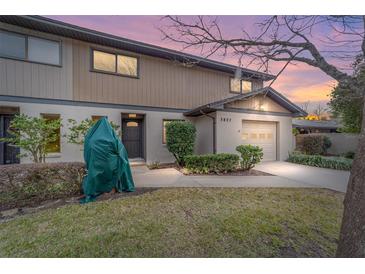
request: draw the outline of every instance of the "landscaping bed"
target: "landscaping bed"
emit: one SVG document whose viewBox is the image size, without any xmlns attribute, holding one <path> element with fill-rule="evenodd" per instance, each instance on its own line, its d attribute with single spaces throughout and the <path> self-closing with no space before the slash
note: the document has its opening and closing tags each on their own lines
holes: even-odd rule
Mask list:
<svg viewBox="0 0 365 274">
<path fill-rule="evenodd" d="M 161 164 L 155 165 L 151 167 L 150 164 L 148 167 L 150 170 L 161 169 L 173 168 L 177 170 L 187 176 L 199 176 L 203 175 L 214 176 L 275 176 L 275 175 L 264 172 L 257 170 L 252 169 L 248 170 L 246 170 L 236 169 L 236 170 L 224 173 L 215 173 L 215 172 L 200 174 L 196 173 L 192 173 L 188 170 L 182 167 L 179 167 L 177 164 L 173 163 L 169 163 L 165 164 Z"/>
<path fill-rule="evenodd" d="M 190 176 L 203 176 L 201 175 L 208 176 L 275 176 L 275 175 L 264 172 L 257 170 L 252 169 L 248 170 L 241 170 L 239 169 L 232 171 L 224 173 L 213 173 L 215 172 L 201 174 L 193 173 L 191 173 L 187 170 L 183 168 L 181 169 L 177 169 L 185 175 Z"/>
<path fill-rule="evenodd" d="M 330 156 L 314 155 L 308 155 L 296 152 L 292 152 L 289 156 L 287 160 L 289 162 L 305 165 L 326 168 L 341 170 L 350 170 L 352 165 L 353 160 L 343 157 Z"/>
<path fill-rule="evenodd" d="M 12 208 L 30 207 L 37 206 L 47 201 L 73 197 L 82 195 L 81 185 L 83 177 L 86 171 L 83 163 L 75 162 L 69 162 L 67 163 L 44 163 L 22 164 L 6 165 L 0 166 L 0 211 Z"/>
<path fill-rule="evenodd" d="M 0 225 L 0 257 L 331 257 L 335 256 L 343 208 L 343 193 L 322 189 L 227 188 L 175 188 L 173 189 L 161 189 L 141 195 L 81 205 L 69 205 L 56 209 L 49 209 L 30 215 L 20 217 Z"/>
</svg>

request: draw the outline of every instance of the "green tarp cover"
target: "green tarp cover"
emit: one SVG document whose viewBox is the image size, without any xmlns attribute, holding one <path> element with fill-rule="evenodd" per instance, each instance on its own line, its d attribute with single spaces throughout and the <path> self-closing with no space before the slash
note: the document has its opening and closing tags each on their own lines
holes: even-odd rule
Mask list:
<svg viewBox="0 0 365 274">
<path fill-rule="evenodd" d="M 84 159 L 86 163 L 87 173 L 83 181 L 83 190 L 86 197 L 81 200 L 81 203 L 85 203 L 96 200 L 94 199 L 102 193 L 109 192 L 114 188 L 119 192 L 125 191 L 129 192 L 134 191 L 134 184 L 126 150 L 115 132 L 108 121 L 106 117 L 104 117 L 97 122 L 88 132 L 85 138 L 84 147 Z"/>
</svg>

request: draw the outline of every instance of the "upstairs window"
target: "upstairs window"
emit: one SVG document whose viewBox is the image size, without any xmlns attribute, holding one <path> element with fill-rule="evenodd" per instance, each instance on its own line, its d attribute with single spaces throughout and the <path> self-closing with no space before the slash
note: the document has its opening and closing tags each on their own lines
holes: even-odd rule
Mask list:
<svg viewBox="0 0 365 274">
<path fill-rule="evenodd" d="M 26 58 L 26 37 L 22 35 L 17 34 L 8 32 L 0 31 L 0 55 L 4 57 L 6 57 L 24 59 Z"/>
<path fill-rule="evenodd" d="M 231 81 L 230 84 L 230 91 L 236 93 L 241 93 L 241 83 L 240 79 L 232 78 L 229 80 Z"/>
<path fill-rule="evenodd" d="M 251 92 L 252 90 L 252 82 L 243 80 L 241 80 L 241 84 L 242 90 L 243 93 L 247 92 Z"/>
<path fill-rule="evenodd" d="M 59 42 L 42 39 L 34 37 L 28 37 L 28 59 L 31 61 L 49 64 L 59 65 L 60 63 L 60 44 Z"/>
<path fill-rule="evenodd" d="M 242 93 L 251 92 L 252 90 L 252 82 L 246 80 L 242 80 L 234 78 L 230 78 L 230 91 L 233 93 Z"/>
<path fill-rule="evenodd" d="M 123 76 L 138 77 L 138 58 L 119 54 L 106 52 L 97 50 L 93 50 L 92 55 L 93 60 L 92 61 L 92 69 L 96 71 L 105 72 L 117 75 Z"/>
<path fill-rule="evenodd" d="M 61 43 L 58 41 L 54 41 L 50 40 L 26 35 L 4 31 L 0 31 L 0 57 L 11 58 L 27 61 L 53 65 L 61 65 Z"/>
<path fill-rule="evenodd" d="M 96 70 L 115 73 L 116 71 L 116 55 L 103 52 L 99 51 L 94 51 L 93 53 L 94 67 L 92 67 Z"/>
</svg>

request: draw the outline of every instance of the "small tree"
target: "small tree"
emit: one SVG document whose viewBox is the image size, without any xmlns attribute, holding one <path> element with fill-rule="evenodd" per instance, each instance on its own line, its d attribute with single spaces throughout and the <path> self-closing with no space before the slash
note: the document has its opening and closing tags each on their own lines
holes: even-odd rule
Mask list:
<svg viewBox="0 0 365 274">
<path fill-rule="evenodd" d="M 76 120 L 72 119 L 68 119 L 69 126 L 68 127 L 68 134 L 64 135 L 69 143 L 80 145 L 84 144 L 85 137 L 88 131 L 97 121 L 88 118 L 83 120 L 78 123 Z M 110 122 L 110 123 L 112 127 L 115 131 L 118 131 L 119 127 L 119 126 L 112 122 Z"/>
<path fill-rule="evenodd" d="M 359 95 L 352 89 L 348 85 L 340 83 L 332 90 L 329 105 L 334 114 L 334 116 L 340 119 L 342 124 L 341 131 L 349 133 L 360 133 L 361 129 L 362 120 L 363 112 L 363 95 Z M 353 64 L 354 71 L 353 76 L 357 78 L 360 86 L 365 86 L 365 71 L 361 71 L 361 65 Z"/>
<path fill-rule="evenodd" d="M 176 160 L 179 165 L 184 165 L 184 158 L 188 155 L 192 155 L 194 150 L 194 146 L 196 134 L 196 130 L 195 126 L 191 123 L 186 121 L 172 121 L 166 124 L 166 143 L 168 150 L 175 156 Z"/>
<path fill-rule="evenodd" d="M 31 156 L 34 163 L 38 163 L 45 162 L 45 158 L 47 154 L 47 146 L 59 138 L 59 129 L 62 125 L 60 119 L 48 120 L 43 118 L 37 117 L 30 117 L 24 114 L 17 114 L 12 120 L 9 127 L 8 132 L 10 137 L 0 139 L 1 142 L 7 142 L 24 150 L 26 152 L 19 156 Z"/>
<path fill-rule="evenodd" d="M 240 153 L 241 155 L 240 165 L 243 170 L 247 170 L 251 169 L 258 163 L 262 160 L 263 156 L 263 151 L 261 147 L 250 145 L 240 145 L 236 147 L 236 151 Z"/>
</svg>

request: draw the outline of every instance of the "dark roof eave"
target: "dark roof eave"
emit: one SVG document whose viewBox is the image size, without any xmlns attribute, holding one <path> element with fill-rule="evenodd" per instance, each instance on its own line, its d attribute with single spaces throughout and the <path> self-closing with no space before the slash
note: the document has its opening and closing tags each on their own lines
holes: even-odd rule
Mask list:
<svg viewBox="0 0 365 274">
<path fill-rule="evenodd" d="M 197 65 L 203 67 L 228 73 L 235 73 L 237 67 L 235 66 L 216 61 L 169 49 L 120 37 L 113 35 L 96 31 L 44 17 L 40 16 L 14 16 L 0 15 L 0 21 L 6 23 L 20 26 L 40 31 L 75 39 L 94 43 L 117 48 L 142 54 L 148 55 L 165 59 L 174 60 L 182 62 L 197 62 Z M 248 77 L 265 81 L 274 79 L 275 76 L 265 73 L 243 68 L 241 68 L 242 73 L 242 77 Z"/>
</svg>

